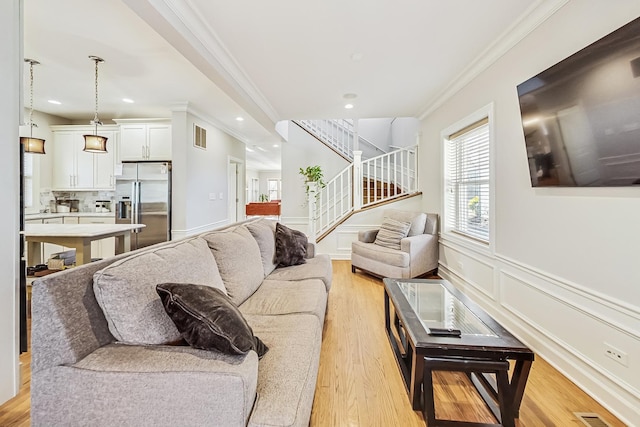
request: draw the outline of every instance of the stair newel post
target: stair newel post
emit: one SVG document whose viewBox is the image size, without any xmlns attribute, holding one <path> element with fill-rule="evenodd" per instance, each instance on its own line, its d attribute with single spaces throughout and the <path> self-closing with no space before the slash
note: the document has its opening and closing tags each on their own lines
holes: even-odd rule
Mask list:
<svg viewBox="0 0 640 427">
<path fill-rule="evenodd" d="M 358 210 L 362 207 L 363 199 L 363 185 L 362 162 L 362 151 L 357 150 L 353 152 L 353 204 L 354 210 Z"/>
<path fill-rule="evenodd" d="M 317 217 L 318 186 L 316 182 L 310 182 L 306 182 L 308 190 L 308 223 L 309 221 L 308 230 L 308 234 L 307 232 L 309 242 L 316 243 Z"/>
</svg>

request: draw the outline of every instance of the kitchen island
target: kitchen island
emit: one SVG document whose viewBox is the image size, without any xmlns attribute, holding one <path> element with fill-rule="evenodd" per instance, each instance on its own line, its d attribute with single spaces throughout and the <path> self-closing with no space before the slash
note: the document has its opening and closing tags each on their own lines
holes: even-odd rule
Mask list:
<svg viewBox="0 0 640 427">
<path fill-rule="evenodd" d="M 131 233 L 144 228 L 145 224 L 25 224 L 24 236 L 27 243 L 28 265 L 32 266 L 40 263 L 41 243 L 52 243 L 76 249 L 76 265 L 80 265 L 91 261 L 91 241 L 112 237 L 116 237 L 116 255 L 131 250 Z"/>
</svg>

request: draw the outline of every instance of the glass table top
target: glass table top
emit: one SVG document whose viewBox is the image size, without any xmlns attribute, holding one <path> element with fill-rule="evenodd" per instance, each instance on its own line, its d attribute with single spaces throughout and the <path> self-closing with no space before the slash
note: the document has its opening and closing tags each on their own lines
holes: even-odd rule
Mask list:
<svg viewBox="0 0 640 427">
<path fill-rule="evenodd" d="M 398 280 L 397 284 L 427 331 L 431 328 L 454 329 L 460 330 L 462 335 L 493 336 L 499 336 L 483 322 L 457 298 L 446 289 L 442 284 L 438 283 L 405 282 Z"/>
</svg>

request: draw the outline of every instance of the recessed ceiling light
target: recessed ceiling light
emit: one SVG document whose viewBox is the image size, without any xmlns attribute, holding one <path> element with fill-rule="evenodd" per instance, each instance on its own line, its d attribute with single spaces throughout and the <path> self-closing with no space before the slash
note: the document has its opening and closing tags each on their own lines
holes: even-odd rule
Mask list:
<svg viewBox="0 0 640 427">
<path fill-rule="evenodd" d="M 61 102 L 56 100 L 48 100 L 49 103 L 56 105 L 61 105 Z"/>
<path fill-rule="evenodd" d="M 354 108 L 354 105 L 352 104 L 347 104 L 343 107 L 346 109 L 350 109 Z"/>
<path fill-rule="evenodd" d="M 135 101 L 129 98 L 123 98 L 122 101 L 126 103 L 134 103 Z"/>
<path fill-rule="evenodd" d="M 364 55 L 362 53 L 358 52 L 354 53 L 350 56 L 351 60 L 356 61 L 356 62 L 362 60 L 362 59 Z"/>
<path fill-rule="evenodd" d="M 343 95 L 344 100 L 345 99 L 353 99 L 357 98 L 357 94 L 353 93 L 347 93 Z"/>
<path fill-rule="evenodd" d="M 246 147 L 246 151 L 249 152 L 254 152 L 254 150 L 248 147 Z"/>
<path fill-rule="evenodd" d="M 267 152 L 267 150 L 259 146 L 254 145 L 254 149 L 255 148 L 260 151 L 263 152 Z"/>
<path fill-rule="evenodd" d="M 237 118 L 236 116 L 236 121 L 240 122 L 244 121 L 244 118 L 240 116 L 238 116 Z"/>
<path fill-rule="evenodd" d="M 280 146 L 277 144 L 273 144 L 274 149 L 275 148 L 278 148 Z"/>
</svg>

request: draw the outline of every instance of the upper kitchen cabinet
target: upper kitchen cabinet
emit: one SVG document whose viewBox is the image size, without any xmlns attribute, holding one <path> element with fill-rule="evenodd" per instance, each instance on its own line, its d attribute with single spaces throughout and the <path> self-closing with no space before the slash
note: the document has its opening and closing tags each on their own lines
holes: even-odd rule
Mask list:
<svg viewBox="0 0 640 427">
<path fill-rule="evenodd" d="M 165 120 L 154 122 L 138 123 L 122 120 L 116 120 L 120 125 L 120 161 L 161 160 L 171 160 L 171 126 L 170 122 Z"/>
<path fill-rule="evenodd" d="M 83 151 L 85 134 L 93 134 L 96 129 L 92 126 L 50 126 L 53 132 L 52 157 L 53 161 L 52 170 L 52 180 L 51 189 L 56 190 L 113 190 L 115 186 L 115 178 L 114 174 L 118 134 L 118 127 L 107 125 L 98 127 L 98 134 L 108 138 L 107 147 L 107 153 L 88 153 Z"/>
</svg>

